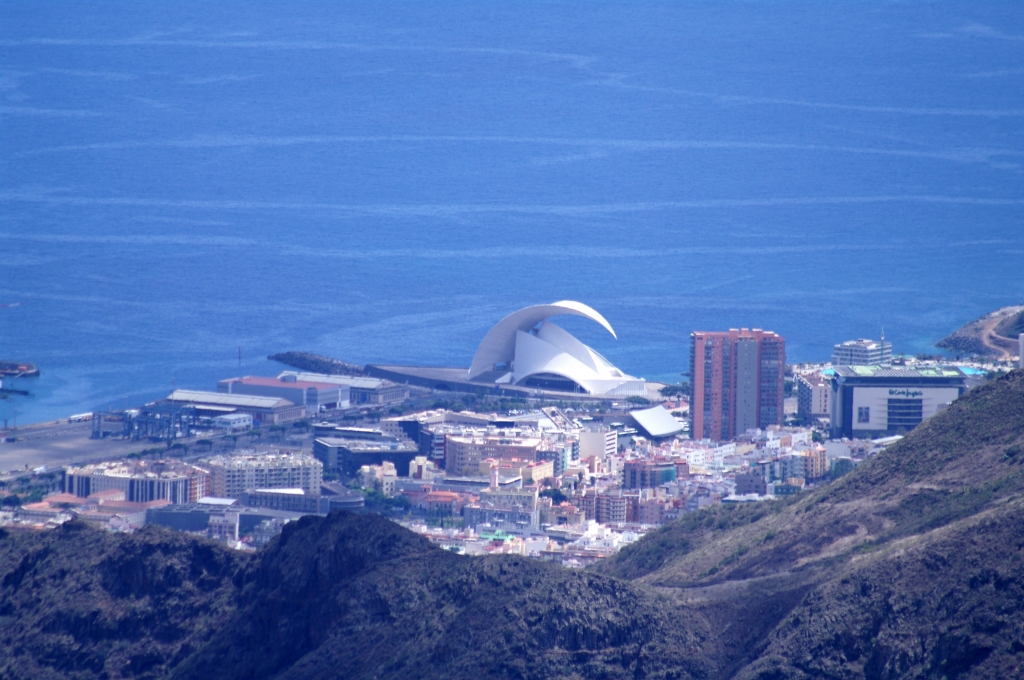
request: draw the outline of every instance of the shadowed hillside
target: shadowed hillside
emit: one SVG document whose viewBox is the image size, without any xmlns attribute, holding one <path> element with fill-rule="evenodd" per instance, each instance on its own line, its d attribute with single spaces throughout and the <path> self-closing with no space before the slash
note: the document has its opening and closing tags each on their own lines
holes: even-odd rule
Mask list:
<svg viewBox="0 0 1024 680">
<path fill-rule="evenodd" d="M 248 561 L 244 555 L 208 541 L 162 530 L 144 530 L 130 536 L 99 531 L 79 522 L 70 522 L 51 532 L 12 533 L 0 529 L 0 679 L 28 679 L 159 678 L 201 646 L 235 608 L 237 589 L 232 581 Z"/>
<path fill-rule="evenodd" d="M 176 678 L 344 677 L 429 678 L 464 677 L 552 678 L 557 677 L 662 677 L 670 669 L 673 677 L 701 677 L 709 671 L 699 653 L 701 638 L 708 632 L 659 597 L 622 582 L 524 558 L 466 558 L 449 553 L 377 516 L 336 515 L 326 520 L 310 517 L 288 527 L 281 540 L 264 555 L 243 589 L 244 605 L 212 641 L 178 669 Z"/>
<path fill-rule="evenodd" d="M 714 667 L 700 651 L 709 633 L 701 617 L 677 608 L 659 595 L 625 582 L 520 557 L 468 558 L 444 551 L 380 516 L 335 513 L 326 518 L 308 517 L 286 526 L 282 536 L 261 553 L 247 557 L 204 540 L 153 528 L 129 537 L 102 533 L 75 522 L 49 533 L 0 535 L 0 652 L 0 678 L 151 678 L 172 676 L 179 678 L 453 678 L 468 677 L 547 678 L 687 678 L 714 675 Z"/>
</svg>

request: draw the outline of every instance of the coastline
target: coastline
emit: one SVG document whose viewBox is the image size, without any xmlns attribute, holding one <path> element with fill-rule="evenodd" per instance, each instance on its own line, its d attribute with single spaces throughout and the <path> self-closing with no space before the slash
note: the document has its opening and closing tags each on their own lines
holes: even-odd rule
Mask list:
<svg viewBox="0 0 1024 680">
<path fill-rule="evenodd" d="M 1005 361 L 1016 355 L 1018 348 L 1018 341 L 1016 335 L 1012 337 L 1000 334 L 1008 328 L 1016 330 L 1024 325 L 1024 306 L 1008 306 L 988 313 L 966 324 L 935 344 L 937 348 Z"/>
</svg>

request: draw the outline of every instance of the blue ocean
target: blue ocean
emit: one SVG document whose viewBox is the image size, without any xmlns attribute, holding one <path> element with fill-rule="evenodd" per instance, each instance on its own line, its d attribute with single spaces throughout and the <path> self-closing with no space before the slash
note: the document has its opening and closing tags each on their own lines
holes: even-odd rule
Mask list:
<svg viewBox="0 0 1024 680">
<path fill-rule="evenodd" d="M 100 408 L 138 405 L 180 387 L 212 389 L 219 378 L 279 371 L 267 354 L 304 349 L 350 361 L 467 366 L 482 335 L 503 316 L 526 305 L 571 298 L 589 304 L 609 319 L 619 338 L 582 319 L 564 318 L 564 326 L 628 373 L 673 382 L 688 368 L 689 332 L 745 326 L 775 330 L 786 338 L 790 362 L 826 360 L 835 342 L 885 333 L 898 353 L 934 352 L 933 342 L 982 313 L 1024 300 L 1024 3 L 759 2 L 349 2 L 341 3 L 3 2 L 0 6 L 0 358 L 37 363 L 42 377 L 15 381 L 33 394 L 0 402 L 0 417 L 20 425 Z"/>
</svg>

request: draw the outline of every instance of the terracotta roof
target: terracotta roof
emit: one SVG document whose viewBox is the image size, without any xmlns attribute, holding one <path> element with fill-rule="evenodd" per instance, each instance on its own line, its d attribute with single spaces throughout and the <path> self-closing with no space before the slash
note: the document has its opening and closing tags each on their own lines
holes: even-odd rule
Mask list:
<svg viewBox="0 0 1024 680">
<path fill-rule="evenodd" d="M 42 502 L 47 503 L 59 503 L 83 505 L 87 503 L 86 499 L 73 494 L 63 493 L 55 493 L 43 498 Z"/>
</svg>

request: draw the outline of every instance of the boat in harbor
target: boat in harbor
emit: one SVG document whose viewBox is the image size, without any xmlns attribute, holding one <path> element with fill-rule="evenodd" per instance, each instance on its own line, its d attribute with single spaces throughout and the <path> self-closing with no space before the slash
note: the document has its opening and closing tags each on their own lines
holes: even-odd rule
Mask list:
<svg viewBox="0 0 1024 680">
<path fill-rule="evenodd" d="M 36 365 L 31 363 L 25 363 L 6 361 L 0 361 L 0 377 L 38 377 L 40 372 Z"/>
</svg>

